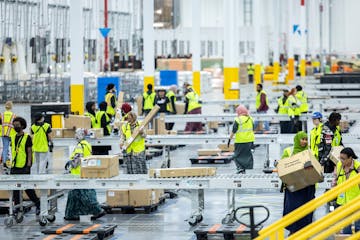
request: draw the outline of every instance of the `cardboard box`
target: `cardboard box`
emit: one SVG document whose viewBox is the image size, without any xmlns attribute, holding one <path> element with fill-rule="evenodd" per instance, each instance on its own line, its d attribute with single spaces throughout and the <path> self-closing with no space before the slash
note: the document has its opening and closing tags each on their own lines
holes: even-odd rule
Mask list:
<svg viewBox="0 0 360 240">
<path fill-rule="evenodd" d="M 218 127 L 219 123 L 217 122 L 208 122 L 207 125 L 208 123 L 208 128 L 211 129 L 218 129 Z"/>
<path fill-rule="evenodd" d="M 181 102 L 175 102 L 176 111 L 178 115 L 181 115 L 185 113 L 185 103 Z"/>
<path fill-rule="evenodd" d="M 9 191 L 7 190 L 0 190 L 0 199 L 3 200 L 8 200 L 10 195 L 9 196 Z M 25 191 L 22 191 L 23 200 L 26 201 L 30 200 Z M 40 197 L 40 191 L 39 189 L 35 189 L 35 190 L 37 197 Z M 50 190 L 48 190 L 48 196 L 51 196 Z"/>
<path fill-rule="evenodd" d="M 107 190 L 106 198 L 106 202 L 109 206 L 113 207 L 120 206 L 129 206 L 129 190 L 121 190 L 118 189 L 114 190 Z"/>
<path fill-rule="evenodd" d="M 165 189 L 156 189 L 152 190 L 155 192 L 155 203 L 159 203 L 160 199 L 161 198 L 163 197 L 165 193 L 164 190 Z"/>
<path fill-rule="evenodd" d="M 155 135 L 155 129 L 147 129 L 146 132 L 147 135 Z"/>
<path fill-rule="evenodd" d="M 149 172 L 149 176 L 155 178 L 162 178 L 181 177 L 186 177 L 207 176 L 212 176 L 216 175 L 216 168 L 212 167 L 193 167 L 191 168 L 177 168 L 157 169 L 150 169 Z"/>
<path fill-rule="evenodd" d="M 64 119 L 64 128 L 73 129 L 79 128 L 90 129 L 91 127 L 91 118 L 87 116 L 77 115 L 69 115 L 68 117 Z"/>
<path fill-rule="evenodd" d="M 234 152 L 235 148 L 234 144 L 230 144 L 228 148 L 227 144 L 220 144 L 219 143 L 218 148 L 222 150 L 220 151 L 227 152 Z"/>
<path fill-rule="evenodd" d="M 119 157 L 116 155 L 92 155 L 85 158 L 81 159 L 81 178 L 111 178 L 111 177 L 119 175 Z"/>
<path fill-rule="evenodd" d="M 74 138 L 75 136 L 75 129 L 63 129 L 63 138 Z"/>
<path fill-rule="evenodd" d="M 288 158 L 282 159 L 278 162 L 277 168 L 278 174 L 281 180 L 286 184 L 288 189 L 293 192 L 314 184 L 318 182 L 323 181 L 323 174 L 322 167 L 319 162 L 315 157 L 310 150 L 306 150 L 292 156 Z"/>
<path fill-rule="evenodd" d="M 336 165 L 339 160 L 340 162 L 340 153 L 344 147 L 342 146 L 334 146 L 336 147 L 332 147 L 332 148 L 329 155 L 330 160 Z"/>
<path fill-rule="evenodd" d="M 51 138 L 63 138 L 63 129 L 61 128 L 52 128 L 52 130 L 51 135 L 50 133 Z"/>
<path fill-rule="evenodd" d="M 334 236 L 334 240 L 343 240 L 347 239 L 352 235 L 344 234 L 335 234 Z"/>
<path fill-rule="evenodd" d="M 140 131 L 144 129 L 157 113 L 159 111 L 160 107 L 157 105 L 154 106 L 154 107 L 144 119 L 141 123 L 141 124 L 133 133 L 131 137 L 125 143 L 123 147 L 123 149 L 125 149 L 126 150 L 131 144 L 139 134 Z"/>
<path fill-rule="evenodd" d="M 159 117 L 155 119 L 155 134 L 159 135 L 163 135 L 167 134 L 167 131 L 165 125 L 165 114 L 163 113 L 161 113 Z"/>
<path fill-rule="evenodd" d="M 138 96 L 136 99 L 138 114 L 139 117 L 142 113 L 143 101 L 143 96 Z"/>
<path fill-rule="evenodd" d="M 198 149 L 197 154 L 198 152 L 198 156 L 208 156 L 219 155 L 221 153 L 221 149 L 217 148 L 219 149 Z"/>
<path fill-rule="evenodd" d="M 151 189 L 144 189 L 142 190 L 129 190 L 129 205 L 135 207 L 152 206 L 150 205 L 156 204 L 156 196 L 155 191 L 154 191 Z"/>
<path fill-rule="evenodd" d="M 103 128 L 92 128 L 88 130 L 88 134 L 90 138 L 95 138 L 95 139 L 104 137 L 104 132 Z"/>
</svg>

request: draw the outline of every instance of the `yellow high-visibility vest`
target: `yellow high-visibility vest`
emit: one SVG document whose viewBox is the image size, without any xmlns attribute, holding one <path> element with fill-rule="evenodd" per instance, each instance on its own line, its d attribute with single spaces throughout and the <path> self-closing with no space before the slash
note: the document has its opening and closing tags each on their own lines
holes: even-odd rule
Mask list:
<svg viewBox="0 0 360 240">
<path fill-rule="evenodd" d="M 253 129 L 253 119 L 249 116 L 241 116 L 235 118 L 235 122 L 238 124 L 238 128 L 236 133 L 235 136 L 235 143 L 244 143 L 253 142 L 255 141 L 255 137 Z"/>
</svg>

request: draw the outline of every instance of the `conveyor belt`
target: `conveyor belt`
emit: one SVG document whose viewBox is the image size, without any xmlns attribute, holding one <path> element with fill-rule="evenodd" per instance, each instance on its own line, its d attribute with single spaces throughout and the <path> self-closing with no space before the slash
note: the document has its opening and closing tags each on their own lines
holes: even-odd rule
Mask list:
<svg viewBox="0 0 360 240">
<path fill-rule="evenodd" d="M 215 176 L 203 177 L 166 178 L 151 178 L 147 175 L 140 174 L 134 175 L 123 174 L 112 178 L 104 179 L 85 179 L 72 175 L 26 175 L 28 176 L 16 175 L 0 176 L 0 190 L 13 190 L 36 189 L 85 189 L 89 188 L 94 189 L 146 189 L 150 188 L 157 189 L 276 189 L 280 187 L 280 180 L 276 174 L 219 174 Z M 331 184 L 332 178 L 331 174 L 326 176 L 325 181 L 318 185 L 322 188 L 329 188 Z"/>
</svg>

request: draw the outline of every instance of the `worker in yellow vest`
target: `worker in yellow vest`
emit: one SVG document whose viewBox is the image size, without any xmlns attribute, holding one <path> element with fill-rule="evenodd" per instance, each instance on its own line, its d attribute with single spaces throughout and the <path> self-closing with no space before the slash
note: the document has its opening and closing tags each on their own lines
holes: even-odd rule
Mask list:
<svg viewBox="0 0 360 240">
<path fill-rule="evenodd" d="M 44 122 L 44 117 L 42 113 L 38 113 L 35 117 L 35 121 L 31 128 L 31 133 L 33 136 L 33 150 L 35 158 L 31 170 L 31 174 L 46 174 L 46 169 L 48 164 L 51 165 L 50 160 L 49 151 L 52 151 L 53 143 L 50 134 L 52 132 L 50 124 Z"/>
<path fill-rule="evenodd" d="M 247 67 L 247 71 L 249 82 L 250 83 L 252 83 L 253 82 L 255 69 L 252 63 L 250 63 Z"/>
<path fill-rule="evenodd" d="M 124 157 L 126 161 L 127 171 L 128 174 L 147 174 L 147 170 L 145 150 L 145 140 L 146 134 L 144 130 L 145 129 L 141 129 L 138 136 L 134 140 L 124 151 L 125 152 Z M 133 133 L 141 126 L 141 122 L 137 120 L 137 115 L 133 112 L 129 112 L 127 118 L 127 123 L 122 125 L 122 131 L 120 143 L 120 148 L 124 148 L 126 142 L 131 138 Z"/>
<path fill-rule="evenodd" d="M 17 117 L 12 120 L 13 127 L 16 133 L 17 134 L 11 135 L 11 142 L 12 158 L 10 174 L 31 174 L 31 167 L 33 163 L 32 140 L 28 133 L 24 133 L 24 129 L 26 129 L 27 125 L 26 120 L 21 117 Z M 26 189 L 25 191 L 30 200 L 35 204 L 36 208 L 36 215 L 40 215 L 40 201 L 36 194 L 34 189 Z M 13 194 L 15 205 L 18 205 L 20 202 L 20 192 L 21 191 L 17 190 L 12 192 Z"/>
<path fill-rule="evenodd" d="M 5 112 L 1 114 L 0 118 L 1 116 L 0 122 L 2 126 L 1 128 L 3 148 L 2 157 L 2 162 L 5 164 L 9 157 L 9 148 L 11 140 L 11 136 L 15 135 L 16 133 L 13 128 L 13 120 L 15 119 L 16 115 L 11 111 L 13 106 L 13 104 L 10 100 L 5 103 Z"/>
<path fill-rule="evenodd" d="M 142 114 L 144 114 L 146 116 L 152 109 L 155 105 L 155 102 L 156 94 L 157 93 L 153 92 L 153 86 L 152 84 L 148 84 L 147 87 L 147 91 L 143 93 L 142 110 Z"/>
<path fill-rule="evenodd" d="M 298 85 L 296 87 L 296 92 L 295 96 L 300 103 L 300 112 L 303 113 L 307 113 L 308 111 L 308 99 L 307 95 L 303 90 L 302 86 Z"/>
<path fill-rule="evenodd" d="M 177 90 L 177 86 L 175 85 L 171 85 L 169 89 L 166 94 L 167 99 L 167 110 L 168 114 L 177 114 L 175 102 L 176 102 L 176 97 L 175 93 Z M 166 130 L 172 130 L 174 125 L 173 121 L 172 123 L 166 123 Z"/>
<path fill-rule="evenodd" d="M 321 141 L 322 127 L 323 126 L 322 119 L 323 115 L 319 112 L 313 112 L 312 117 L 313 124 L 314 126 L 310 133 L 310 148 L 315 157 L 319 160 L 319 145 Z"/>
<path fill-rule="evenodd" d="M 256 109 L 257 113 L 266 114 L 269 108 L 268 98 L 266 93 L 263 89 L 263 85 L 261 84 L 257 84 L 256 89 L 257 90 L 256 101 L 255 106 L 256 104 Z M 263 123 L 264 125 L 264 129 L 265 131 L 269 131 L 269 123 L 268 121 L 264 121 Z M 257 129 L 259 122 L 255 120 L 254 129 Z"/>
<path fill-rule="evenodd" d="M 347 147 L 341 150 L 340 155 L 340 161 L 338 161 L 335 169 L 336 177 L 336 181 L 334 185 L 335 186 L 343 183 L 347 180 L 358 176 L 360 169 L 360 162 L 356 159 L 358 159 L 353 150 L 353 149 Z M 337 198 L 336 203 L 341 206 L 348 203 L 360 195 L 360 189 L 359 185 L 355 185 L 339 195 Z M 351 228 L 351 224 L 342 230 L 342 234 L 353 234 Z M 360 231 L 360 219 L 355 222 L 355 232 Z"/>
<path fill-rule="evenodd" d="M 283 97 L 282 95 L 279 99 L 278 97 L 278 106 L 276 110 L 275 111 L 280 115 L 288 115 L 289 107 L 289 91 L 286 89 L 284 89 L 283 92 Z M 283 133 L 290 133 L 291 123 L 290 121 L 280 121 L 280 132 Z"/>
<path fill-rule="evenodd" d="M 201 114 L 202 112 L 202 106 L 199 99 L 199 95 L 195 92 L 191 86 L 188 86 L 186 91 L 185 98 L 185 114 Z M 201 122 L 187 122 L 186 124 L 185 131 L 191 131 L 189 132 L 197 131 L 201 131 L 203 130 Z"/>
<path fill-rule="evenodd" d="M 248 108 L 247 110 L 245 106 L 239 105 L 236 110 L 238 117 L 236 117 L 233 124 L 233 128 L 228 141 L 228 147 L 232 139 L 235 135 L 235 148 L 233 158 L 235 162 L 237 169 L 237 174 L 245 173 L 245 169 L 253 169 L 253 155 L 252 153 L 254 146 L 255 137 L 253 129 L 254 125 L 253 124 L 253 120 L 249 113 Z"/>
<path fill-rule="evenodd" d="M 95 220 L 105 215 L 106 213 L 101 207 L 101 206 L 97 200 L 96 191 L 93 189 L 76 189 L 69 191 L 65 211 L 64 220 L 79 220 L 80 215 L 92 215 L 91 220 Z M 87 135 L 87 131 L 84 129 L 77 129 L 75 133 L 75 139 L 78 141 L 70 157 L 70 160 L 65 167 L 66 169 L 69 168 L 72 175 L 81 175 L 81 158 L 90 156 L 92 153 L 92 147 L 89 142 L 85 140 L 85 136 Z"/>
<path fill-rule="evenodd" d="M 339 126 L 341 118 L 341 114 L 336 112 L 332 112 L 329 116 L 329 117 L 328 121 L 323 124 L 322 128 L 320 144 L 318 145 L 319 153 L 319 159 L 320 163 L 324 166 L 324 173 L 331 173 L 334 171 L 335 165 L 329 158 L 329 154 L 333 146 L 342 146 L 342 138 L 340 128 Z"/>
<path fill-rule="evenodd" d="M 86 103 L 86 108 L 87 112 L 83 115 L 90 117 L 91 121 L 91 128 L 96 128 L 97 124 L 96 115 L 96 103 L 91 101 Z"/>
<path fill-rule="evenodd" d="M 105 102 L 107 103 L 107 107 L 106 112 L 110 118 L 113 118 L 115 116 L 116 110 L 115 112 L 116 106 L 116 89 L 114 84 L 113 83 L 109 83 L 106 88 L 107 92 L 105 96 Z"/>
<path fill-rule="evenodd" d="M 300 119 L 299 119 L 301 115 L 300 106 L 301 104 L 299 100 L 295 97 L 296 91 L 296 90 L 294 87 L 289 93 L 288 99 L 289 101 L 288 115 L 290 119 L 291 123 L 291 128 L 290 132 L 292 133 L 296 133 L 302 130 L 302 125 Z"/>
<path fill-rule="evenodd" d="M 106 111 L 107 107 L 107 103 L 105 102 L 101 102 L 99 105 L 99 110 L 96 114 L 96 118 L 97 126 L 96 128 L 103 128 L 104 132 L 104 136 L 109 136 L 111 133 L 111 125 L 110 127 L 111 119 L 109 115 L 108 115 Z"/>
</svg>

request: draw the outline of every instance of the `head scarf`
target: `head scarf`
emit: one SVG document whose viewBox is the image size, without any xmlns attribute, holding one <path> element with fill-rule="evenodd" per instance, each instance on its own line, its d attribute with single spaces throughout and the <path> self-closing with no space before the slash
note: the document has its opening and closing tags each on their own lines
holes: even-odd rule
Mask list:
<svg viewBox="0 0 360 240">
<path fill-rule="evenodd" d="M 86 130 L 82 128 L 78 128 L 77 130 L 76 128 L 75 135 L 76 140 L 80 142 L 80 141 L 84 140 L 86 135 L 87 135 L 87 131 Z"/>
<path fill-rule="evenodd" d="M 236 108 L 236 112 L 238 116 L 247 116 L 249 115 L 249 111 L 248 110 L 245 106 L 241 105 L 240 105 Z"/>
<path fill-rule="evenodd" d="M 308 148 L 307 144 L 305 147 L 302 147 L 300 144 L 301 139 L 306 138 L 307 138 L 307 134 L 303 131 L 301 131 L 297 133 L 294 138 L 294 141 L 293 154 L 296 154 L 303 151 L 307 149 Z"/>
<path fill-rule="evenodd" d="M 121 107 L 122 112 L 125 114 L 129 113 L 132 109 L 131 105 L 127 103 L 123 103 Z"/>
</svg>

